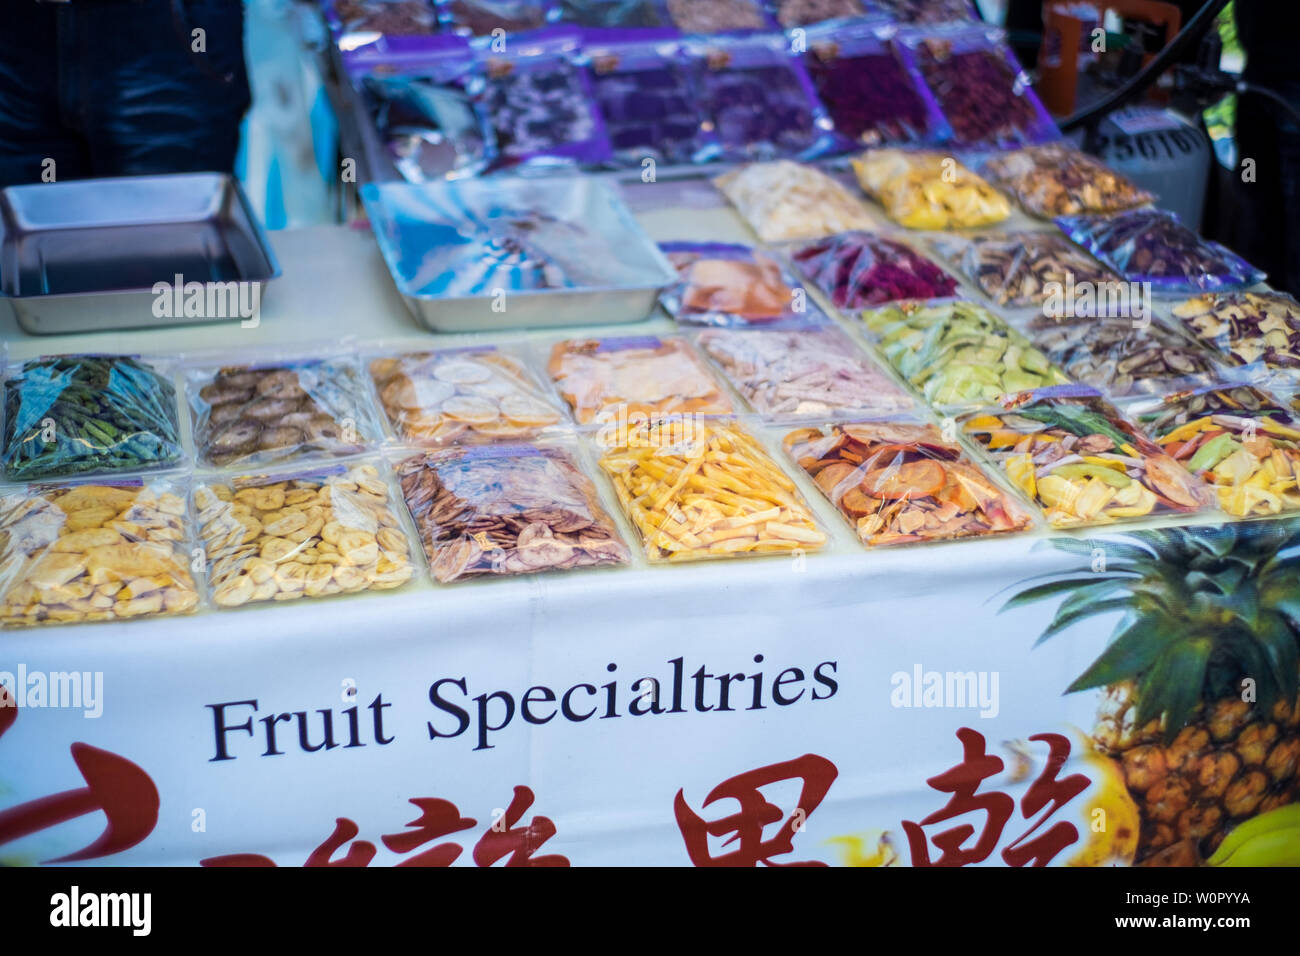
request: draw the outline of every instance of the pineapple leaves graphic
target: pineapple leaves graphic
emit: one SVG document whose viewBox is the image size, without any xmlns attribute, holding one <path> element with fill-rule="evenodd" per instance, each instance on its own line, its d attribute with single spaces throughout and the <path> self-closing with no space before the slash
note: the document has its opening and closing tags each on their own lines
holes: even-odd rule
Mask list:
<svg viewBox="0 0 1300 956">
<path fill-rule="evenodd" d="M 1066 596 L 1036 643 L 1041 644 L 1090 617 L 1125 611 L 1102 655 L 1070 684 L 1067 693 L 1136 682 L 1137 726 L 1163 718 L 1165 743 L 1169 743 L 1205 702 L 1241 695 L 1246 677 L 1254 681 L 1255 711 L 1267 715 L 1278 701 L 1294 702 L 1300 685 L 1300 520 L 1233 524 L 1216 527 L 1155 529 L 1093 541 L 1059 537 L 1045 542 L 1050 548 L 1091 558 L 1099 547 L 1106 557 L 1105 568 L 1095 571 L 1089 566 L 1039 576 L 1002 606 L 1002 611 L 1061 596 Z"/>
</svg>

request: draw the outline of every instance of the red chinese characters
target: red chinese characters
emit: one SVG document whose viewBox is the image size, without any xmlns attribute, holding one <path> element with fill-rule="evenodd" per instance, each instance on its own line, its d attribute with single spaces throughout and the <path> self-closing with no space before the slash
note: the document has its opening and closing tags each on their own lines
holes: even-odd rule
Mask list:
<svg viewBox="0 0 1300 956">
<path fill-rule="evenodd" d="M 903 821 L 902 827 L 907 837 L 913 866 L 961 866 L 985 861 L 998 846 L 1016 807 L 1014 799 L 998 791 L 978 792 L 985 781 L 1003 772 L 1003 760 L 987 753 L 985 737 L 968 727 L 956 731 L 964 750 L 962 763 L 926 781 L 931 788 L 951 795 L 945 805 L 919 822 Z M 1079 837 L 1077 827 L 1063 820 L 1037 833 L 1058 811 L 1090 786 L 1090 779 L 1080 773 L 1057 779 L 1070 753 L 1070 742 L 1064 735 L 1048 733 L 1030 736 L 1029 740 L 1047 744 L 1049 753 L 1044 769 L 1023 796 L 1019 805 L 1023 818 L 1034 821 L 1029 829 L 1005 846 L 999 855 L 1010 866 L 1044 866 Z M 963 822 L 927 837 L 924 827 L 956 820 L 968 814 L 983 815 L 978 835 L 974 824 Z M 936 860 L 931 857 L 931 844 L 940 851 Z"/>
<path fill-rule="evenodd" d="M 728 778 L 711 790 L 702 806 L 707 807 L 720 800 L 731 798 L 741 804 L 738 812 L 716 820 L 705 820 L 687 805 L 683 791 L 679 790 L 674 801 L 674 813 L 692 863 L 696 866 L 819 866 L 826 865 L 818 861 L 776 862 L 771 858 L 792 852 L 794 836 L 825 797 L 838 773 L 836 766 L 826 758 L 813 754 L 806 754 L 792 760 L 759 768 Z M 796 806 L 773 837 L 764 840 L 763 829 L 785 817 L 781 808 L 769 802 L 759 788 L 791 780 L 802 780 L 802 788 Z M 710 835 L 716 837 L 731 835 L 723 844 L 736 844 L 735 850 L 714 856 L 707 843 Z"/>
</svg>

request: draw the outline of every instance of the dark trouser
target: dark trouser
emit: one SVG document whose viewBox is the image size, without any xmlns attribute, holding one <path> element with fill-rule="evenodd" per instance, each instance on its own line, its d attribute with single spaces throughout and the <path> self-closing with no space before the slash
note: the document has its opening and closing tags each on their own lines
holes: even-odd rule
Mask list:
<svg viewBox="0 0 1300 956">
<path fill-rule="evenodd" d="M 1267 272 L 1270 285 L 1300 296 L 1300 122 L 1268 99 L 1247 93 L 1238 97 L 1236 134 L 1239 162 L 1236 177 L 1241 178 L 1240 160 L 1254 159 L 1255 182 L 1237 184 L 1242 220 L 1237 231 L 1236 248 L 1247 259 Z M 1272 89 L 1300 110 L 1300 79 L 1282 79 L 1271 76 L 1253 77 L 1248 68 L 1246 78 Z"/>
<path fill-rule="evenodd" d="M 243 52 L 242 0 L 73 0 L 67 3 L 39 3 L 34 0 L 0 0 L 0 186 L 54 179 L 175 172 L 232 171 L 238 145 L 240 121 L 250 102 Z"/>
</svg>

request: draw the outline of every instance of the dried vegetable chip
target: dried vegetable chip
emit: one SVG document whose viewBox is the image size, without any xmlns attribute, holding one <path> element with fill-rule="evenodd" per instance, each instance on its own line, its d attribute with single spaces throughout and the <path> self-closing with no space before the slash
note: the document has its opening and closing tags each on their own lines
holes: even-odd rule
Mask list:
<svg viewBox="0 0 1300 956">
<path fill-rule="evenodd" d="M 877 224 L 864 204 L 839 183 L 816 168 L 786 160 L 767 163 L 752 164 L 719 177 L 713 181 L 764 242 L 819 238 L 837 233 L 855 230 L 875 230 Z"/>
<path fill-rule="evenodd" d="M 1005 197 L 952 157 L 937 152 L 879 149 L 869 151 L 851 161 L 860 185 L 866 193 L 879 201 L 892 219 L 909 228 L 938 230 L 975 227 L 1000 222 L 1010 215 L 1010 205 Z"/>
<path fill-rule="evenodd" d="M 982 166 L 982 172 L 995 183 L 1011 192 L 1026 211 L 1041 218 L 1049 219 L 1059 216 L 1086 213 L 1110 214 L 1151 202 L 1154 197 L 1097 159 L 1067 144 L 1048 143 L 996 154 Z"/>
<path fill-rule="evenodd" d="M 519 361 L 493 347 L 421 352 L 372 359 L 368 365 L 384 410 L 396 433 L 403 439 L 444 443 L 469 440 L 517 440 L 534 437 L 547 428 L 561 423 L 563 416 Z"/>
<path fill-rule="evenodd" d="M 261 463 L 283 460 L 314 452 L 342 456 L 360 451 L 376 434 L 359 399 L 364 387 L 351 363 L 339 360 L 311 360 L 286 364 L 225 366 L 213 372 L 195 372 L 191 377 L 191 403 L 198 456 L 201 463 L 220 466 Z"/>
<path fill-rule="evenodd" d="M 833 426 L 827 431 L 808 427 L 788 433 L 783 441 L 786 449 L 851 524 L 864 544 L 873 546 L 980 536 L 1026 529 L 1032 522 L 1026 510 L 982 473 L 956 443 L 944 441 L 934 425 L 885 422 L 866 422 Z"/>
<path fill-rule="evenodd" d="M 403 493 L 416 524 L 435 579 L 443 583 L 484 575 L 508 575 L 627 563 L 631 555 L 597 498 L 593 484 L 582 475 L 566 451 L 528 446 L 498 446 L 433 452 L 407 459 L 397 467 Z"/>
<path fill-rule="evenodd" d="M 1067 322 L 1038 318 L 1031 328 L 1032 342 L 1073 380 L 1093 387 L 1113 397 L 1164 393 L 1221 379 L 1222 372 L 1209 354 L 1159 322 L 1149 319 L 1142 322 L 1117 317 L 1083 319 Z"/>
<path fill-rule="evenodd" d="M 199 534 L 205 549 L 213 601 L 218 607 L 235 607 L 268 600 L 285 601 L 343 593 L 396 588 L 414 576 L 409 544 L 386 483 L 373 465 L 363 464 L 346 469 L 272 477 L 243 478 L 198 484 L 193 495 L 198 514 Z"/>
<path fill-rule="evenodd" d="M 621 414 L 657 417 L 674 414 L 724 414 L 732 411 L 732 404 L 700 360 L 682 339 L 646 337 L 619 337 L 600 340 L 570 340 L 554 344 L 548 366 L 549 373 L 580 424 L 606 421 Z"/>
<path fill-rule="evenodd" d="M 682 280 L 660 295 L 664 307 L 679 323 L 699 325 L 737 325 L 766 324 L 782 320 L 795 321 L 826 320 L 807 303 L 807 296 L 786 275 L 780 265 L 767 254 L 739 244 L 675 242 L 659 245 Z"/>
<path fill-rule="evenodd" d="M 688 419 L 664 423 L 647 423 L 631 431 L 625 443 L 606 452 L 599 463 L 612 480 L 621 505 L 641 535 L 646 554 L 651 562 L 679 562 L 726 556 L 817 550 L 827 541 L 795 486 L 753 437 L 733 422 Z"/>
<path fill-rule="evenodd" d="M 909 410 L 914 401 L 844 335 L 834 328 L 795 330 L 707 330 L 699 336 L 699 345 L 715 360 L 731 383 L 756 412 L 772 415 L 805 416 L 844 412 L 887 414 Z"/>
<path fill-rule="evenodd" d="M 802 244 L 791 252 L 791 257 L 805 276 L 814 283 L 841 309 L 856 309 L 880 305 L 899 300 L 945 298 L 957 295 L 957 281 L 932 261 L 901 243 L 878 235 L 862 232 L 850 232 Z"/>
<path fill-rule="evenodd" d="M 1270 394 L 1248 386 L 1206 388 L 1169 396 L 1158 407 L 1138 414 L 1138 420 L 1162 449 L 1194 475 L 1209 484 L 1222 510 L 1236 517 L 1271 515 L 1300 509 L 1297 479 L 1300 475 L 1300 432 L 1293 417 Z"/>
<path fill-rule="evenodd" d="M 1300 368 L 1300 303 L 1287 294 L 1278 292 L 1202 294 L 1175 306 L 1173 313 L 1194 336 L 1219 353 L 1229 365 L 1248 365 L 1258 361 L 1271 370 L 1283 370 L 1293 376 Z"/>
<path fill-rule="evenodd" d="M 968 279 L 997 304 L 1020 307 L 1042 304 L 1051 298 L 1062 298 L 1067 289 L 1081 288 L 1086 284 L 1100 290 L 1117 281 L 1116 276 L 1057 233 L 1028 231 L 972 237 L 940 236 L 933 240 L 934 248 L 946 258 Z"/>
<path fill-rule="evenodd" d="M 603 123 L 596 112 L 581 68 L 563 55 L 545 54 L 489 59 L 485 91 L 482 95 L 484 112 L 491 118 L 502 164 L 529 163 L 553 164 L 564 161 L 599 163 L 609 158 L 610 150 Z"/>
<path fill-rule="evenodd" d="M 1069 527 L 1156 515 L 1199 511 L 1211 502 L 1206 487 L 1142 434 L 1092 389 L 1075 386 L 1027 393 L 1006 400 L 1002 409 L 974 413 L 962 419 L 964 430 L 982 445 L 1011 481 L 1042 508 L 1053 527 Z"/>
<path fill-rule="evenodd" d="M 153 480 L 106 485 L 88 484 L 37 486 L 0 496 L 0 625 L 7 627 L 123 619 L 151 615 L 189 613 L 198 606 L 198 594 L 191 569 L 185 501 L 169 481 Z"/>
<path fill-rule="evenodd" d="M 175 389 L 170 381 L 149 365 L 129 356 L 68 355 L 35 359 L 22 363 L 5 382 L 4 472 L 9 479 L 18 480 L 157 468 L 178 462 L 182 454 Z"/>
<path fill-rule="evenodd" d="M 985 308 L 964 301 L 903 308 L 892 306 L 862 314 L 883 355 L 906 381 L 922 392 L 927 401 L 940 409 L 991 403 L 1003 395 L 1068 382 L 1068 378 L 1020 333 Z"/>
<path fill-rule="evenodd" d="M 1165 210 L 1142 208 L 1123 212 L 1111 217 L 1086 215 L 1059 217 L 1056 222 L 1070 238 L 1127 279 L 1135 281 L 1150 281 L 1157 291 L 1184 292 L 1209 291 L 1247 286 L 1263 280 L 1264 274 L 1221 245 L 1201 237 L 1181 222 L 1176 215 Z"/>
</svg>

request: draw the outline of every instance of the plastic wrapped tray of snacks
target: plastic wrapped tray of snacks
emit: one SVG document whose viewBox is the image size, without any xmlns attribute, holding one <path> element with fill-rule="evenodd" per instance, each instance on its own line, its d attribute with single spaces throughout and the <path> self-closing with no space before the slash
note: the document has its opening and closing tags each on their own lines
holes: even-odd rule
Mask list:
<svg viewBox="0 0 1300 956">
<path fill-rule="evenodd" d="M 563 325 L 589 325 L 640 321 L 653 310 L 660 290 L 676 280 L 676 273 L 609 184 L 592 179 L 496 179 L 414 185 L 402 183 L 367 184 L 360 191 L 379 246 L 398 289 L 416 319 L 435 332 L 466 332 Z"/>
<path fill-rule="evenodd" d="M 20 327 L 32 334 L 59 334 L 254 318 L 265 283 L 281 274 L 268 240 L 236 179 L 226 174 L 198 173 L 82 180 L 15 186 L 0 191 L 0 294 L 11 301 Z M 189 308 L 192 293 L 176 287 L 178 275 L 182 284 L 203 283 L 202 309 Z"/>
</svg>

